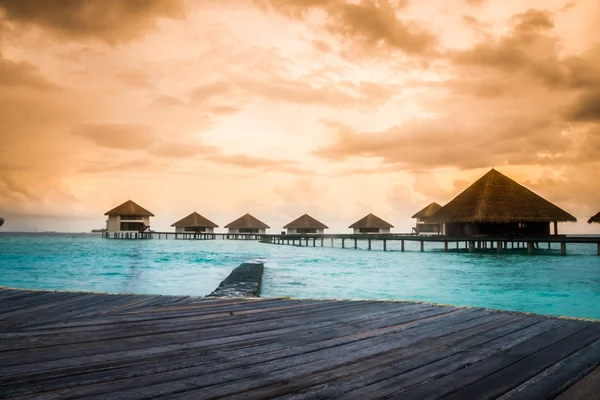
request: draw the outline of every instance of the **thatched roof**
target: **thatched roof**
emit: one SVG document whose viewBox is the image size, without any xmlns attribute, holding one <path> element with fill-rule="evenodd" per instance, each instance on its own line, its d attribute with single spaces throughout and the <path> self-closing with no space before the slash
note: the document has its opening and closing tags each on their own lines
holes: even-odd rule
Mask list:
<svg viewBox="0 0 600 400">
<path fill-rule="evenodd" d="M 349 226 L 349 228 L 392 228 L 394 226 L 371 213 Z"/>
<path fill-rule="evenodd" d="M 442 206 L 435 202 L 433 202 L 412 216 L 412 218 L 427 218 L 433 216 L 438 210 L 442 208 Z"/>
<path fill-rule="evenodd" d="M 305 214 L 300 217 L 284 226 L 283 229 L 296 228 L 305 228 L 324 229 L 328 229 L 328 226 L 315 219 L 307 214 Z"/>
<path fill-rule="evenodd" d="M 176 222 L 171 225 L 173 227 L 188 227 L 211 228 L 217 228 L 218 225 L 211 221 L 194 211 L 194 212 L 182 219 Z"/>
<path fill-rule="evenodd" d="M 588 221 L 588 223 L 600 223 L 600 212 L 590 218 Z"/>
<path fill-rule="evenodd" d="M 485 222 L 492 223 L 529 222 L 576 221 L 575 217 L 549 202 L 518 183 L 497 171 L 492 169 L 439 210 L 431 217 L 426 222 L 439 223 L 450 223 L 454 222 L 471 223 Z"/>
<path fill-rule="evenodd" d="M 262 228 L 266 229 L 271 228 L 261 221 L 251 215 L 247 213 L 241 217 L 230 223 L 224 226 L 227 228 Z"/>
<path fill-rule="evenodd" d="M 114 215 L 124 215 L 147 216 L 154 216 L 154 214 L 130 200 L 116 207 L 109 211 L 104 214 L 109 216 Z"/>
</svg>

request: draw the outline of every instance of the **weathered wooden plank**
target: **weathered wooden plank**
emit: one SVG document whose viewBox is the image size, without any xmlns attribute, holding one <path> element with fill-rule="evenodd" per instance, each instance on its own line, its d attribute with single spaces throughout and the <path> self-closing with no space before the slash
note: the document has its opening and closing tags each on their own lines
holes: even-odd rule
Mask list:
<svg viewBox="0 0 600 400">
<path fill-rule="evenodd" d="M 466 387 L 447 396 L 448 399 L 457 400 L 471 397 L 475 394 L 479 393 L 477 396 L 483 400 L 490 399 L 494 399 L 506 393 L 531 378 L 586 346 L 600 339 L 600 324 L 594 324 L 578 332 L 547 347 L 540 351 L 521 360 Z M 484 390 L 486 394 L 481 394 Z"/>
<path fill-rule="evenodd" d="M 469 363 L 467 367 L 441 377 L 432 384 L 422 385 L 412 390 L 402 393 L 403 397 L 407 399 L 435 399 L 461 389 L 477 381 L 554 344 L 588 327 L 589 323 L 577 321 L 570 321 L 565 324 L 551 331 L 535 337 L 499 352 L 495 351 L 484 359 L 474 363 Z M 392 395 L 399 394 L 395 390 Z"/>
<path fill-rule="evenodd" d="M 600 340 L 584 347 L 578 351 L 549 368 L 502 396 L 499 400 L 516 400 L 539 399 L 553 398 L 594 369 L 600 364 Z M 595 395 L 600 397 L 600 384 Z M 592 398 L 591 393 L 588 398 Z"/>
<path fill-rule="evenodd" d="M 467 366 L 485 359 L 494 354 L 547 332 L 551 332 L 561 326 L 566 325 L 566 321 L 556 320 L 547 320 L 495 339 L 486 341 L 456 353 L 450 352 L 439 357 L 437 354 L 427 355 L 415 361 L 402 362 L 388 369 L 380 369 L 365 377 L 368 381 L 361 385 L 343 385 L 337 388 L 341 392 L 336 397 L 353 399 L 361 398 L 376 398 L 387 395 L 391 396 L 395 393 L 401 392 L 417 386 L 425 382 L 448 375 Z"/>
<path fill-rule="evenodd" d="M 0 320 L 21 314 L 29 313 L 42 310 L 46 310 L 52 307 L 60 305 L 73 300 L 81 294 L 77 293 L 72 293 L 67 292 L 63 293 L 47 293 L 47 297 L 39 296 L 35 297 L 35 301 L 27 305 L 22 304 L 16 307 L 3 309 L 0 314 Z"/>
<path fill-rule="evenodd" d="M 256 357 L 254 362 L 248 357 L 232 363 L 224 363 L 195 368 L 190 368 L 144 377 L 129 379 L 91 387 L 75 388 L 69 395 L 87 396 L 93 394 L 97 395 L 111 393 L 110 398 L 128 398 L 128 396 L 137 396 L 164 395 L 190 389 L 190 385 L 197 388 L 204 387 L 203 394 L 222 395 L 237 391 L 230 381 L 238 381 L 242 378 L 249 378 L 243 384 L 256 382 L 256 377 L 261 375 L 261 380 L 267 379 L 267 374 L 277 371 L 287 374 L 292 374 L 299 369 L 307 368 L 305 364 L 310 364 L 310 368 L 327 369 L 338 363 L 343 364 L 360 354 L 384 351 L 380 346 L 392 348 L 410 345 L 410 340 L 418 340 L 434 331 L 431 324 L 411 328 L 404 323 L 390 329 L 374 331 L 354 337 L 344 343 L 340 340 L 305 347 L 295 355 L 284 352 L 280 353 L 281 357 L 267 362 L 262 356 Z M 503 316 L 491 314 L 482 310 L 474 310 L 470 313 L 465 312 L 453 321 L 458 324 L 460 320 L 476 321 L 475 315 L 497 318 Z M 437 322 L 439 330 L 452 323 L 440 318 Z M 414 317 L 406 316 L 405 321 L 410 322 Z M 406 329 L 411 329 L 411 334 L 403 333 Z M 220 382 L 224 385 L 213 386 L 215 382 Z M 396 336 L 388 336 L 392 332 L 396 332 Z M 296 369 L 291 370 L 297 362 Z"/>
<path fill-rule="evenodd" d="M 170 369 L 174 369 L 193 366 L 195 364 L 211 364 L 210 369 L 214 369 L 213 363 L 217 362 L 221 363 L 223 358 L 232 359 L 236 357 L 246 357 L 250 355 L 283 349 L 288 350 L 292 347 L 303 343 L 292 343 L 288 341 L 282 343 L 281 339 L 276 337 L 268 343 L 263 341 L 267 345 L 259 347 L 255 346 L 250 348 L 252 341 L 244 341 L 243 346 L 243 354 L 238 354 L 239 347 L 230 349 L 229 355 L 221 352 L 212 356 L 208 354 L 203 354 L 196 356 L 191 356 L 188 349 L 179 353 L 171 352 L 165 355 L 169 359 L 160 363 L 160 356 L 147 359 L 137 358 L 131 361 L 136 365 L 132 368 L 127 368 L 128 362 L 120 359 L 118 363 L 99 363 L 94 365 L 86 364 L 84 376 L 78 374 L 78 384 L 91 383 L 97 381 L 112 380 L 121 378 L 166 371 Z M 1 380 L 5 384 L 14 384 L 29 382 L 33 379 L 46 379 L 53 378 L 51 386 L 56 388 L 61 387 L 73 386 L 72 380 L 66 379 L 56 379 L 57 376 L 80 372 L 78 368 L 68 368 L 56 369 L 36 374 L 19 375 L 14 378 L 6 377 Z M 346 331 L 324 328 L 322 335 L 311 334 L 302 336 L 296 335 L 296 341 L 315 342 L 334 338 L 359 331 L 362 327 L 358 324 L 354 324 L 343 327 Z M 19 387 L 10 389 L 25 391 L 35 390 L 36 386 L 30 383 L 25 387 Z M 103 370 L 118 365 L 125 367 L 120 370 L 113 369 L 94 374 L 94 370 Z M 358 311 L 357 316 L 362 319 L 368 321 L 372 313 L 366 314 Z M 271 359 L 286 357 L 281 354 L 273 354 L 265 358 Z M 141 364 L 145 361 L 153 361 L 145 366 Z M 212 346 L 211 351 L 215 350 L 222 346 Z M 7 387 L 3 387 L 3 391 L 8 391 Z M 262 360 L 264 356 L 257 360 Z"/>
<path fill-rule="evenodd" d="M 302 321 L 297 321 L 295 325 L 278 327 L 279 322 L 275 320 L 272 326 L 268 324 L 260 324 L 256 326 L 247 326 L 242 324 L 234 329 L 225 330 L 216 328 L 204 331 L 195 331 L 190 334 L 181 335 L 169 334 L 165 335 L 160 339 L 149 337 L 134 338 L 127 342 L 119 341 L 111 345 L 107 343 L 99 343 L 79 346 L 67 350 L 60 346 L 60 352 L 54 351 L 34 351 L 27 353 L 18 351 L 13 354 L 6 352 L 0 353 L 0 376 L 8 376 L 29 371 L 34 372 L 41 370 L 58 368 L 62 366 L 82 365 L 91 362 L 86 356 L 92 355 L 94 360 L 103 361 L 123 357 L 133 357 L 142 355 L 159 354 L 181 349 L 198 349 L 226 343 L 244 342 L 256 338 L 274 336 L 281 334 L 290 334 L 297 331 L 302 332 L 299 328 L 304 325 Z M 331 315 L 321 315 L 317 321 L 313 320 L 312 327 L 333 324 Z M 338 314 L 343 315 L 338 310 Z"/>
<path fill-rule="evenodd" d="M 557 397 L 556 400 L 587 400 L 592 399 L 600 393 L 600 367 L 594 370 Z"/>
<path fill-rule="evenodd" d="M 320 372 L 308 374 L 299 374 L 292 379 L 282 379 L 270 385 L 262 381 L 256 383 L 255 387 L 235 395 L 228 395 L 232 399 L 249 396 L 255 398 L 274 398 L 282 396 L 307 399 L 318 398 L 329 398 L 333 393 L 323 396 L 325 393 L 317 393 L 321 389 L 331 389 L 331 385 L 344 379 L 354 382 L 370 372 L 397 364 L 403 361 L 421 359 L 428 353 L 437 355 L 442 358 L 439 354 L 450 349 L 455 353 L 459 352 L 461 347 L 468 343 L 471 344 L 477 340 L 482 341 L 484 337 L 492 336 L 494 338 L 501 336 L 508 330 L 512 333 L 522 327 L 536 323 L 535 319 L 518 316 L 507 315 L 472 327 L 440 336 L 423 336 L 421 340 L 410 346 L 383 353 L 371 358 L 355 359 L 350 363 Z"/>
<path fill-rule="evenodd" d="M 332 304 L 313 304 L 302 307 L 301 303 L 289 303 L 297 308 L 283 309 L 266 309 L 270 312 L 262 312 L 258 310 L 238 312 L 232 315 L 231 313 L 205 314 L 199 318 L 189 317 L 182 321 L 170 321 L 165 324 L 148 324 L 149 321 L 145 321 L 143 326 L 127 324 L 125 320 L 120 324 L 124 329 L 105 329 L 98 331 L 87 330 L 76 334 L 67 335 L 61 330 L 59 335 L 45 335 L 42 341 L 39 336 L 34 336 L 11 341 L 11 343 L 0 343 L 0 358 L 6 358 L 12 355 L 6 351 L 11 350 L 20 360 L 28 354 L 56 353 L 50 346 L 60 346 L 63 353 L 70 348 L 96 346 L 104 347 L 104 343 L 97 343 L 89 344 L 89 342 L 121 339 L 122 343 L 127 343 L 127 338 L 132 338 L 136 341 L 143 341 L 145 336 L 151 336 L 146 340 L 155 340 L 161 337 L 192 334 L 198 337 L 198 329 L 202 329 L 201 333 L 206 333 L 216 330 L 230 335 L 240 329 L 250 329 L 254 327 L 259 330 L 269 330 L 274 326 L 279 328 L 290 322 L 289 326 L 301 326 L 305 323 L 295 317 L 307 314 L 325 314 L 332 311 L 338 311 L 343 308 L 356 309 L 368 307 L 378 308 L 374 303 L 363 303 L 350 307 L 350 303 Z M 234 330 L 224 331 L 225 326 L 233 326 Z M 43 346 L 49 349 L 34 349 Z M 31 352 L 23 351 L 30 348 Z"/>
</svg>

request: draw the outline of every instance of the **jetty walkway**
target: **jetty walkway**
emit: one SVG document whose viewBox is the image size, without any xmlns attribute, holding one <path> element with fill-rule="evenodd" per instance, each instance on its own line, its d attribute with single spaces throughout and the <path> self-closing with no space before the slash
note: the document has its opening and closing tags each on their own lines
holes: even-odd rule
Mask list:
<svg viewBox="0 0 600 400">
<path fill-rule="evenodd" d="M 293 399 L 336 398 L 355 399 L 401 398 L 406 399 L 532 399 L 587 400 L 597 398 L 600 388 L 600 323 L 473 308 L 462 308 L 407 302 L 217 298 L 31 291 L 0 289 L 0 397 L 20 399 L 56 398 L 119 399 L 238 399 L 288 398 Z"/>
</svg>

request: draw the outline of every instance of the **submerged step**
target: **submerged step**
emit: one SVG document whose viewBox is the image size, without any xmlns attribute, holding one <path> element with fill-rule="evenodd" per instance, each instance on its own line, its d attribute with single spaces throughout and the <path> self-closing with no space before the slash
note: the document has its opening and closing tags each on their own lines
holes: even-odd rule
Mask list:
<svg viewBox="0 0 600 400">
<path fill-rule="evenodd" d="M 210 294 L 206 297 L 260 297 L 261 286 L 264 267 L 264 263 L 244 263 L 232 271 L 228 277 L 220 283 L 218 287 Z"/>
</svg>

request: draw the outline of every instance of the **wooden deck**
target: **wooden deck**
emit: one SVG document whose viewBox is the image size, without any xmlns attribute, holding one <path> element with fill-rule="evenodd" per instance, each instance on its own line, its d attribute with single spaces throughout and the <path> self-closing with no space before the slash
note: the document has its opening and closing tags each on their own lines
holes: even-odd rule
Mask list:
<svg viewBox="0 0 600 400">
<path fill-rule="evenodd" d="M 258 299 L 254 300 L 28 291 L 0 289 L 0 398 L 35 398 L 138 399 L 281 398 L 304 399 L 328 398 L 361 399 L 392 398 L 411 399 L 554 399 L 567 400 L 600 398 L 600 323 L 470 308 L 457 308 L 405 302 Z"/>
</svg>

